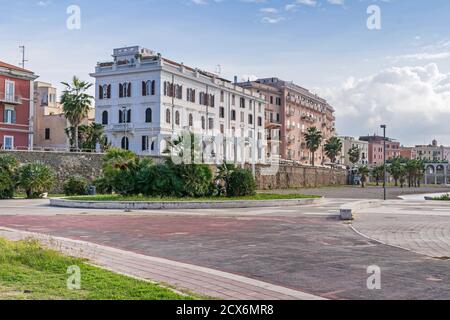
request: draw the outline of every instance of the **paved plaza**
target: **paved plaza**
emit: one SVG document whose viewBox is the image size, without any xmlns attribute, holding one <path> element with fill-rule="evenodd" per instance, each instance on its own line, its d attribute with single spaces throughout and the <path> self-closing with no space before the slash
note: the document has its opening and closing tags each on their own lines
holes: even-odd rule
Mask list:
<svg viewBox="0 0 450 320">
<path fill-rule="evenodd" d="M 119 211 L 54 208 L 48 206 L 46 200 L 13 200 L 0 202 L 0 227 L 55 236 L 69 241 L 76 240 L 98 245 L 105 250 L 120 250 L 122 257 L 131 256 L 118 264 L 104 265 L 113 270 L 171 284 L 183 289 L 195 291 L 219 298 L 258 298 L 262 288 L 267 288 L 268 297 L 280 299 L 318 297 L 328 299 L 450 299 L 450 211 L 450 204 L 438 202 L 391 200 L 379 207 L 360 211 L 352 224 L 338 220 L 338 210 L 341 205 L 355 200 L 343 198 L 326 199 L 320 204 L 297 207 L 245 209 L 146 211 L 123 212 Z M 381 267 L 382 290 L 369 290 L 366 284 L 368 266 Z M 185 270 L 173 270 L 172 264 L 182 263 L 198 273 L 189 282 L 171 279 L 170 273 L 185 278 Z M 141 266 L 140 270 L 133 269 L 133 254 L 150 259 L 136 264 Z M 152 271 L 152 259 L 163 259 L 167 264 L 158 266 L 159 273 Z M 215 272 L 222 272 L 226 281 L 210 276 Z M 218 282 L 200 282 L 204 277 Z M 8 232 L 4 230 L 0 235 L 8 236 Z M 253 287 L 255 280 L 260 286 Z"/>
</svg>

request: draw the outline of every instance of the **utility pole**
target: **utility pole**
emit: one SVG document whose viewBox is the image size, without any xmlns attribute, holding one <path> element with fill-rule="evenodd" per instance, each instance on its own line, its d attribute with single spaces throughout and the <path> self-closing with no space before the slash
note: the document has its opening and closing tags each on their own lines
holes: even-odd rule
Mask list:
<svg viewBox="0 0 450 320">
<path fill-rule="evenodd" d="M 387 198 L 387 175 L 386 156 L 386 130 L 387 126 L 385 125 L 381 125 L 382 130 L 383 128 L 383 132 L 384 154 L 384 199 L 386 202 Z"/>
<path fill-rule="evenodd" d="M 19 48 L 21 49 L 22 59 L 21 58 L 21 62 L 20 66 L 21 65 L 24 70 L 25 68 L 25 62 L 27 62 L 29 61 L 25 59 L 25 50 L 26 50 L 25 46 L 20 46 Z"/>
</svg>

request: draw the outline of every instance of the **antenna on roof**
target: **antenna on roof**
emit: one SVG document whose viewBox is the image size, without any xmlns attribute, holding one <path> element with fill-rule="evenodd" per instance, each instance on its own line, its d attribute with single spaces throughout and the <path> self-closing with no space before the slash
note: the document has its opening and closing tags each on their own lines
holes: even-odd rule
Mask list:
<svg viewBox="0 0 450 320">
<path fill-rule="evenodd" d="M 25 59 L 25 46 L 20 46 L 22 57 L 20 65 L 21 65 L 24 70 L 25 68 L 25 62 L 27 62 L 29 61 Z"/>
</svg>

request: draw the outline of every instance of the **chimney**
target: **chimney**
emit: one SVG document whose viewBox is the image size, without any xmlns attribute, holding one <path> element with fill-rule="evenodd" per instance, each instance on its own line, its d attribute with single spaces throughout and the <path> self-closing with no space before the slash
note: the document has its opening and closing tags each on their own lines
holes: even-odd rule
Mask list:
<svg viewBox="0 0 450 320">
<path fill-rule="evenodd" d="M 236 76 L 234 76 L 234 84 L 237 84 L 238 82 L 238 77 Z"/>
</svg>

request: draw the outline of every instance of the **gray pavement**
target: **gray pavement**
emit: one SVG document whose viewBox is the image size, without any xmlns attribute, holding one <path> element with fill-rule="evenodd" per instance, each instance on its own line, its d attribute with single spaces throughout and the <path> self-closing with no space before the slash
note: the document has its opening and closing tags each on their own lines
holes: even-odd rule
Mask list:
<svg viewBox="0 0 450 320">
<path fill-rule="evenodd" d="M 444 260 L 386 245 L 357 233 L 347 224 L 337 219 L 337 209 L 347 199 L 328 199 L 323 204 L 294 208 L 279 208 L 219 210 L 150 211 L 126 213 L 122 211 L 93 211 L 51 208 L 45 205 L 45 201 L 12 201 L 0 202 L 0 226 L 85 241 L 134 253 L 207 268 L 262 281 L 273 285 L 332 299 L 450 299 L 450 286 L 449 261 Z M 358 215 L 354 227 L 368 233 L 372 225 L 377 227 L 380 212 L 388 215 L 381 220 L 391 221 L 393 214 L 403 215 L 406 220 L 412 220 L 414 215 L 421 219 L 418 224 L 427 222 L 426 202 L 410 204 L 394 201 L 374 211 L 365 211 Z M 382 290 L 367 290 L 367 266 L 378 265 L 382 271 Z M 440 219 L 435 225 L 442 224 L 450 219 L 450 211 L 446 204 L 432 203 L 433 210 Z M 391 230 L 386 229 L 387 234 L 396 234 L 399 229 Z"/>
</svg>

